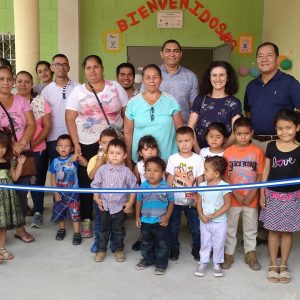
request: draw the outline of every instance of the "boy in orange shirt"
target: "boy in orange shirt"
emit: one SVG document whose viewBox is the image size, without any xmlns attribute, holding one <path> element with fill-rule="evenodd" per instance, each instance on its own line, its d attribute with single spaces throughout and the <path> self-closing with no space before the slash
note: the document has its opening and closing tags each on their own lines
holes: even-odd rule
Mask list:
<svg viewBox="0 0 300 300">
<path fill-rule="evenodd" d="M 228 229 L 225 247 L 225 252 L 224 263 L 220 266 L 225 269 L 229 269 L 234 261 L 234 253 L 237 242 L 237 231 L 239 218 L 242 213 L 243 217 L 243 234 L 245 257 L 245 261 L 253 271 L 261 268 L 256 256 L 256 242 L 258 223 L 258 210 L 259 196 L 258 189 L 246 189 L 244 190 L 234 190 L 231 207 L 228 212 Z M 240 117 L 235 122 L 233 126 L 233 131 L 235 139 L 235 144 L 225 149 L 224 156 L 227 160 L 228 164 L 226 179 L 230 184 L 239 184 L 254 183 L 260 181 L 264 166 L 264 155 L 261 149 L 251 143 L 253 132 L 252 126 L 250 120 L 245 117 Z"/>
</svg>

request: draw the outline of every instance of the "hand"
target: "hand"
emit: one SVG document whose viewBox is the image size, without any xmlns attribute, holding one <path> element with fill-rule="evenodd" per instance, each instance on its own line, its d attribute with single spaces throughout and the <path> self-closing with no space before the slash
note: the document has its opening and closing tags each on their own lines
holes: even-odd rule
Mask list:
<svg viewBox="0 0 300 300">
<path fill-rule="evenodd" d="M 264 194 L 262 195 L 261 193 L 260 198 L 260 205 L 262 209 L 265 209 L 266 207 L 266 198 Z"/>
<path fill-rule="evenodd" d="M 18 164 L 23 165 L 24 164 L 26 160 L 26 156 L 25 155 L 22 155 L 18 156 L 18 157 L 17 161 L 18 159 Z"/>
<path fill-rule="evenodd" d="M 141 228 L 141 222 L 140 218 L 137 218 L 136 220 L 136 224 L 137 228 Z"/>
<path fill-rule="evenodd" d="M 201 221 L 205 224 L 210 220 L 208 216 L 203 214 L 201 215 L 200 216 Z"/>
<path fill-rule="evenodd" d="M 78 155 L 77 158 L 80 165 L 84 167 L 87 167 L 88 163 L 88 162 L 82 155 Z"/>
<path fill-rule="evenodd" d="M 97 155 L 96 162 L 95 166 L 98 167 L 99 167 L 105 163 L 105 159 L 104 156 L 101 156 Z"/>
<path fill-rule="evenodd" d="M 97 204 L 100 211 L 104 211 L 103 203 L 101 199 L 99 198 L 94 198 L 94 199 Z"/>
<path fill-rule="evenodd" d="M 79 144 L 79 143 L 75 145 L 74 148 L 74 153 L 80 155 L 82 155 L 81 148 Z"/>
<path fill-rule="evenodd" d="M 61 201 L 61 195 L 57 192 L 55 192 L 54 195 L 54 200 L 57 201 Z"/>
<path fill-rule="evenodd" d="M 12 148 L 13 146 L 13 153 L 17 156 L 19 156 L 24 149 L 24 145 L 25 146 L 23 143 L 15 142 L 14 141 Z"/>
<path fill-rule="evenodd" d="M 243 206 L 245 206 L 244 201 L 245 203 L 245 199 L 244 196 L 237 192 L 238 191 L 233 191 L 233 194 L 235 198 L 237 201 L 238 202 Z"/>
<path fill-rule="evenodd" d="M 128 203 L 126 203 L 123 210 L 124 213 L 128 214 L 132 212 L 132 205 Z"/>
<path fill-rule="evenodd" d="M 134 168 L 134 166 L 131 159 L 126 159 L 125 163 L 126 161 L 126 165 L 132 172 Z"/>
<path fill-rule="evenodd" d="M 244 197 L 243 201 L 243 205 L 245 206 L 249 206 L 252 202 L 256 195 L 256 194 L 251 193 L 249 194 L 248 195 Z"/>
<path fill-rule="evenodd" d="M 169 218 L 165 215 L 160 218 L 160 222 L 159 222 L 161 226 L 167 226 L 169 221 Z"/>
</svg>

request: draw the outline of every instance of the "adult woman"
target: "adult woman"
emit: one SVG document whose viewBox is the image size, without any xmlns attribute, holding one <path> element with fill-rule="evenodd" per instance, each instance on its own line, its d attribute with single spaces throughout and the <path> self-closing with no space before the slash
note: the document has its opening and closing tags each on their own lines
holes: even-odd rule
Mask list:
<svg viewBox="0 0 300 300">
<path fill-rule="evenodd" d="M 128 97 L 125 91 L 117 82 L 104 80 L 103 75 L 103 66 L 101 58 L 96 55 L 89 55 L 84 59 L 83 64 L 87 83 L 75 87 L 67 100 L 66 113 L 66 123 L 74 145 L 76 153 L 81 155 L 87 160 L 96 155 L 99 147 L 98 141 L 101 132 L 108 127 L 113 127 L 119 134 L 123 128 L 123 119 L 124 111 L 128 101 Z M 92 195 L 86 194 L 80 194 L 81 210 L 81 216 L 83 223 L 82 237 L 91 237 L 92 233 L 90 227 L 90 220 L 92 217 L 92 212 L 93 202 Z M 87 175 L 86 167 L 79 166 L 78 171 L 79 187 L 90 187 L 91 182 Z M 94 92 L 98 95 L 99 103 L 95 96 Z"/>
<path fill-rule="evenodd" d="M 225 125 L 229 134 L 231 133 L 232 125 L 237 118 L 242 114 L 240 101 L 232 96 L 238 91 L 238 81 L 236 73 L 233 68 L 228 62 L 222 61 L 214 61 L 209 66 L 204 73 L 202 82 L 200 86 L 200 94 L 194 101 L 188 123 L 188 125 L 194 129 L 196 134 L 198 143 L 194 146 L 194 150 L 199 154 L 200 149 L 199 147 L 208 147 L 205 137 L 205 133 L 209 124 L 213 122 L 220 122 Z M 231 136 L 227 141 L 228 145 L 233 142 Z"/>
<path fill-rule="evenodd" d="M 167 160 L 170 155 L 177 152 L 177 148 L 175 138 L 175 130 L 183 125 L 180 108 L 176 100 L 171 96 L 163 92 L 161 92 L 159 88 L 162 81 L 162 76 L 160 68 L 154 64 L 151 64 L 144 67 L 142 74 L 142 80 L 144 87 L 144 92 L 132 98 L 128 104 L 125 114 L 124 132 L 126 144 L 128 149 L 127 158 L 128 165 L 131 165 L 131 159 L 137 163 L 137 147 L 140 138 L 146 135 L 152 135 L 157 141 L 161 155 L 164 160 Z"/>
<path fill-rule="evenodd" d="M 52 82 L 53 78 L 53 73 L 51 70 L 51 66 L 49 62 L 45 61 L 38 61 L 36 65 L 36 72 L 41 82 L 41 83 L 34 86 L 33 90 L 36 94 L 40 95 L 45 86 Z"/>
<path fill-rule="evenodd" d="M 16 77 L 16 84 L 17 94 L 26 99 L 33 111 L 36 123 L 36 131 L 30 143 L 31 148 L 34 152 L 37 171 L 35 185 L 42 186 L 45 184 L 48 164 L 48 159 L 45 140 L 51 129 L 51 111 L 49 105 L 42 96 L 38 95 L 37 96 L 33 95 L 33 77 L 28 71 L 19 71 Z M 34 204 L 34 215 L 31 227 L 42 227 L 43 223 L 42 215 L 43 215 L 44 192 L 31 192 L 32 199 Z"/>
<path fill-rule="evenodd" d="M 11 69 L 7 67 L 0 67 L 0 101 L 2 105 L 0 108 L 0 128 L 11 127 L 8 117 L 5 111 L 6 110 L 12 119 L 17 138 L 17 141 L 13 140 L 13 151 L 16 156 L 19 156 L 22 152 L 22 151 L 30 148 L 29 142 L 34 134 L 36 128 L 34 116 L 28 102 L 22 96 L 10 94 L 14 83 L 13 73 Z M 25 227 L 21 226 L 16 229 L 15 237 L 22 240 L 24 242 L 32 242 L 34 239 L 32 235 L 25 231 Z M 24 217 L 26 216 L 27 208 L 27 191 L 17 191 L 21 204 Z M 15 183 L 29 186 L 31 176 L 23 176 Z"/>
</svg>

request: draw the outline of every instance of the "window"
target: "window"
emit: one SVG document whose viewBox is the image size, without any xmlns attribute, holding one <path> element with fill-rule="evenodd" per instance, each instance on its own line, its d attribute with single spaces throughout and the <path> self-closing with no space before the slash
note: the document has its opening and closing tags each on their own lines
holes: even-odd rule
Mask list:
<svg viewBox="0 0 300 300">
<path fill-rule="evenodd" d="M 11 64 L 13 68 L 13 72 L 15 73 L 16 64 L 15 55 L 15 35 L 13 34 L 6 34 L 2 33 L 1 35 L 0 33 L 0 57 L 3 58 L 7 59 Z"/>
</svg>

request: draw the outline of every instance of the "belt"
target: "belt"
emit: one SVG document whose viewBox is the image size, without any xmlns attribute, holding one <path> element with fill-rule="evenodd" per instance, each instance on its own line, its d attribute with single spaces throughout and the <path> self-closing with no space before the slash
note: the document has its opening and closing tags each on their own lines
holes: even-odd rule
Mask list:
<svg viewBox="0 0 300 300">
<path fill-rule="evenodd" d="M 278 138 L 278 136 L 276 135 L 253 135 L 253 139 L 257 140 L 261 142 L 271 141 L 273 140 L 277 140 Z"/>
</svg>

